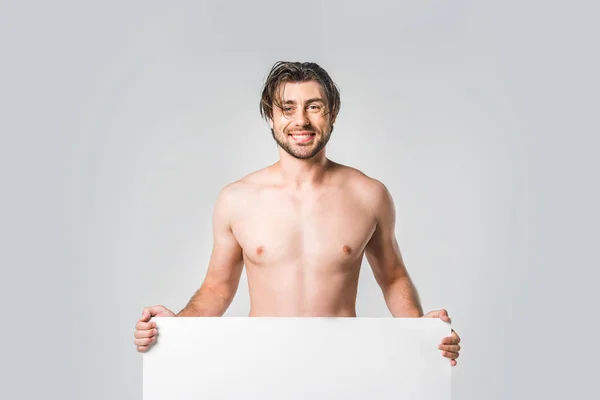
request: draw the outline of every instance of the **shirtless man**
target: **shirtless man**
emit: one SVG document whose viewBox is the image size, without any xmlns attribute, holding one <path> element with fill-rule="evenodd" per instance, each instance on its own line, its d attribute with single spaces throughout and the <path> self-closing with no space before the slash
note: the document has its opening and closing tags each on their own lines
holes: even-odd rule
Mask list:
<svg viewBox="0 0 600 400">
<path fill-rule="evenodd" d="M 185 317 L 222 316 L 235 297 L 244 264 L 246 267 L 251 304 L 249 317 L 356 317 L 355 305 L 361 262 L 365 253 L 392 317 L 430 317 L 450 321 L 447 310 L 436 310 L 424 315 L 417 292 L 405 267 L 395 235 L 395 209 L 391 195 L 382 183 L 353 168 L 336 163 L 326 158 L 325 147 L 331 136 L 340 105 L 339 90 L 326 71 L 314 63 L 278 62 L 272 68 L 264 86 L 260 108 L 261 114 L 269 123 L 273 137 L 279 146 L 280 161 L 224 187 L 219 194 L 213 211 L 213 248 L 205 280 L 186 306 L 177 315 L 163 306 L 146 307 L 136 325 L 134 344 L 139 352 L 146 352 L 157 340 L 157 328 L 151 317 Z M 451 336 L 444 338 L 438 347 L 454 367 L 460 349 L 460 338 L 453 330 Z"/>
</svg>

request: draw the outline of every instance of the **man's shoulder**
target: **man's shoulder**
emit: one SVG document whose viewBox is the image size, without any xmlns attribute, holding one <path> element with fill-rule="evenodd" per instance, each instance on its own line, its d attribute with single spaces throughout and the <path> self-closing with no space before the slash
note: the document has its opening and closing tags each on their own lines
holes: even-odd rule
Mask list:
<svg viewBox="0 0 600 400">
<path fill-rule="evenodd" d="M 344 177 L 344 184 L 349 192 L 356 201 L 363 209 L 366 213 L 377 216 L 389 209 L 394 207 L 393 200 L 389 191 L 384 183 L 377 179 L 368 175 L 362 171 L 356 168 L 345 166 L 341 166 L 341 170 Z"/>
<path fill-rule="evenodd" d="M 345 185 L 361 194 L 361 196 L 366 196 L 370 197 L 375 196 L 380 196 L 386 192 L 387 190 L 386 186 L 379 180 L 366 174 L 362 171 L 356 168 L 344 165 L 338 164 L 338 168 L 339 168 Z"/>
<path fill-rule="evenodd" d="M 253 185 L 247 181 L 242 178 L 236 181 L 230 183 L 224 186 L 220 191 L 218 197 L 218 201 L 227 203 L 231 205 L 241 198 L 246 197 L 255 185 Z"/>
<path fill-rule="evenodd" d="M 237 180 L 226 185 L 221 189 L 218 197 L 218 201 L 227 202 L 229 205 L 233 205 L 241 200 L 246 199 L 258 190 L 259 190 L 264 183 L 268 167 L 252 172 Z"/>
</svg>

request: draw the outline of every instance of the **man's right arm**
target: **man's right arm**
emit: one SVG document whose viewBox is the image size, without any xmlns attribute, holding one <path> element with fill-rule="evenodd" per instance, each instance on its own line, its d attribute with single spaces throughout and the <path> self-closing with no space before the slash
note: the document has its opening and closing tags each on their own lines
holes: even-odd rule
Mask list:
<svg viewBox="0 0 600 400">
<path fill-rule="evenodd" d="M 212 221 L 213 229 L 213 248 L 206 276 L 200 288 L 192 297 L 186 306 L 176 316 L 181 317 L 222 316 L 230 305 L 237 291 L 243 267 L 242 249 L 233 234 L 231 224 L 234 214 L 236 199 L 235 189 L 232 184 L 225 187 L 219 194 L 214 208 Z"/>
</svg>

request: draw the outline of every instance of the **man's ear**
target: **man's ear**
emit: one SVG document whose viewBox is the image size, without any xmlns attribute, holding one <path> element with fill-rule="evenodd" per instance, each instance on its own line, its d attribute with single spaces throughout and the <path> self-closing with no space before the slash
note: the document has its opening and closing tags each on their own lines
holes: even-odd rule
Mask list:
<svg viewBox="0 0 600 400">
<path fill-rule="evenodd" d="M 271 129 L 273 129 L 274 124 L 272 118 L 269 118 L 268 121 Z"/>
</svg>

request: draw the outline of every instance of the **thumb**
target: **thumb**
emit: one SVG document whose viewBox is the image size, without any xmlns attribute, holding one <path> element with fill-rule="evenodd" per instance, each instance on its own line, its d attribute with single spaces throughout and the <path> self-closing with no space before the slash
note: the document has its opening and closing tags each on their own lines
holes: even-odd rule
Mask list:
<svg viewBox="0 0 600 400">
<path fill-rule="evenodd" d="M 449 322 L 449 317 L 447 311 L 448 310 L 442 309 L 438 310 L 435 310 L 431 311 L 423 316 L 425 318 L 440 318 L 446 320 L 446 318 Z"/>
<path fill-rule="evenodd" d="M 147 307 L 143 309 L 140 319 L 140 321 L 144 322 L 148 322 L 150 320 L 151 316 L 151 315 L 148 308 Z"/>
<path fill-rule="evenodd" d="M 143 311 L 141 316 L 140 321 L 144 322 L 148 322 L 151 318 L 155 316 L 160 317 L 165 317 L 174 316 L 175 314 L 171 311 L 165 307 L 161 305 L 158 305 L 150 307 L 145 307 Z"/>
<path fill-rule="evenodd" d="M 140 317 L 140 321 L 144 322 L 148 322 L 152 316 L 150 313 L 149 307 L 144 307 L 144 309 L 142 311 L 142 316 Z"/>
<path fill-rule="evenodd" d="M 144 322 L 148 322 L 151 318 L 151 317 L 155 316 L 161 312 L 162 310 L 163 312 L 163 307 L 161 306 L 155 306 L 151 307 L 145 307 L 140 318 L 140 321 Z"/>
</svg>

